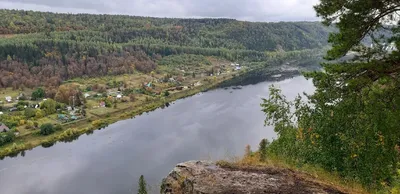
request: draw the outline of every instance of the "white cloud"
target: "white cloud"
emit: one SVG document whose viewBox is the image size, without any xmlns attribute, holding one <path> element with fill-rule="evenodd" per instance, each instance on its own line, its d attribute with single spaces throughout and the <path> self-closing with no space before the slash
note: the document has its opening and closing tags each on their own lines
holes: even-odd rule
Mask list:
<svg viewBox="0 0 400 194">
<path fill-rule="evenodd" d="M 312 7 L 320 1 L 318 0 L 217 0 L 125 0 L 35 0 L 0 0 L 0 8 L 7 9 L 17 9 L 71 13 L 95 13 L 134 15 L 141 16 L 170 17 L 187 18 L 196 17 L 224 17 L 242 20 L 259 21 L 292 21 L 317 20 L 315 12 Z"/>
</svg>

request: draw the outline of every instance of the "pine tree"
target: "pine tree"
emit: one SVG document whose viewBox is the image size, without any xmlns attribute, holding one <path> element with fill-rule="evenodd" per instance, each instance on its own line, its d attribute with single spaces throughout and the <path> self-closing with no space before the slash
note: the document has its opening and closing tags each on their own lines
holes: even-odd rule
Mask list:
<svg viewBox="0 0 400 194">
<path fill-rule="evenodd" d="M 141 175 L 139 181 L 139 185 L 138 194 L 147 194 L 147 184 L 145 180 L 143 175 Z"/>
</svg>

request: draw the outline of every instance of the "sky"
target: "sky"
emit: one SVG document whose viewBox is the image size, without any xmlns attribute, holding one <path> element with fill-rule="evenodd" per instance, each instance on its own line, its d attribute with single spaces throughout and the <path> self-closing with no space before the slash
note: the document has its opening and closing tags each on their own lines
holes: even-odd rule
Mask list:
<svg viewBox="0 0 400 194">
<path fill-rule="evenodd" d="M 117 14 L 141 16 L 166 17 L 183 18 L 202 18 L 206 17 L 217 18 L 230 18 L 249 21 L 264 21 L 268 22 L 289 21 L 313 21 L 318 20 L 312 6 L 318 3 L 320 0 L 0 0 L 0 9 L 17 9 L 41 11 L 46 11 L 64 13 L 82 13 L 105 14 Z"/>
</svg>

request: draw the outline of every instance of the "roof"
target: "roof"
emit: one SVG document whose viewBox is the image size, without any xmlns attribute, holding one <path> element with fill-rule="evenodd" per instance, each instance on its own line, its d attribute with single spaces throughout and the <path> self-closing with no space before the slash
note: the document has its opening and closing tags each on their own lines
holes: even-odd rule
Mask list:
<svg viewBox="0 0 400 194">
<path fill-rule="evenodd" d="M 11 130 L 5 125 L 1 123 L 0 124 L 0 132 L 7 131 Z"/>
</svg>

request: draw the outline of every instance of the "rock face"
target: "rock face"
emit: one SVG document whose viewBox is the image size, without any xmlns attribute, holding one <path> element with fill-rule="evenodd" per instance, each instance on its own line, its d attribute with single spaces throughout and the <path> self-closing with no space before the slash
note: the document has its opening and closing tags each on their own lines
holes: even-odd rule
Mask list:
<svg viewBox="0 0 400 194">
<path fill-rule="evenodd" d="M 321 183 L 312 179 L 310 175 L 300 174 L 291 170 L 271 167 L 232 167 L 234 166 L 223 167 L 219 166 L 212 162 L 206 161 L 191 161 L 178 164 L 168 176 L 163 181 L 161 188 L 161 193 L 166 194 L 251 194 L 274 193 L 291 193 L 302 194 L 319 193 L 323 194 L 328 193 L 345 193 L 337 189 Z"/>
</svg>

